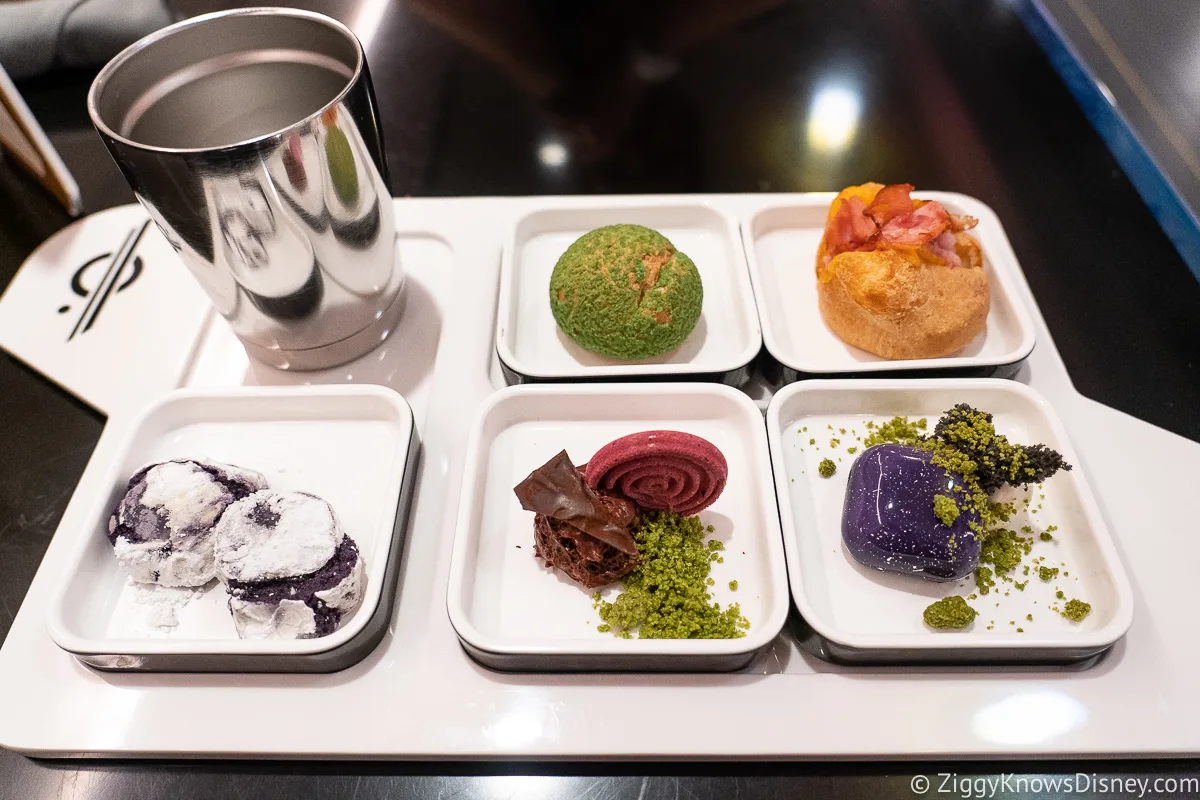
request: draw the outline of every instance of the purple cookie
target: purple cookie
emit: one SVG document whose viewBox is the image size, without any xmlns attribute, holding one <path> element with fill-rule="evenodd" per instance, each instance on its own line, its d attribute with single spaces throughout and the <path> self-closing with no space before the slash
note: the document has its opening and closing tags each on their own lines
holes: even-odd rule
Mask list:
<svg viewBox="0 0 1200 800">
<path fill-rule="evenodd" d="M 855 559 L 867 567 L 940 581 L 953 581 L 970 575 L 978 564 L 982 544 L 968 523 L 981 523 L 978 515 L 964 504 L 959 502 L 960 515 L 948 527 L 934 513 L 934 497 L 941 494 L 958 500 L 963 495 L 953 489 L 962 484 L 962 477 L 953 472 L 949 478 L 943 468 L 930 463 L 932 453 L 909 445 L 884 444 L 869 448 L 860 455 L 850 470 L 843 512 L 842 533 L 846 548 Z"/>
<path fill-rule="evenodd" d="M 365 569 L 355 542 L 341 532 L 330 506 L 320 498 L 301 492 L 259 491 L 230 506 L 217 525 L 214 542 L 218 576 L 225 582 L 229 597 L 229 607 L 241 639 L 287 639 L 324 637 L 338 629 L 360 607 L 365 591 Z"/>
<path fill-rule="evenodd" d="M 261 474 L 230 465 L 190 460 L 179 460 L 148 465 L 133 475 L 121 500 L 109 519 L 108 537 L 118 561 L 134 581 L 173 587 L 202 587 L 216 576 L 211 532 L 228 505 L 268 485 Z"/>
</svg>

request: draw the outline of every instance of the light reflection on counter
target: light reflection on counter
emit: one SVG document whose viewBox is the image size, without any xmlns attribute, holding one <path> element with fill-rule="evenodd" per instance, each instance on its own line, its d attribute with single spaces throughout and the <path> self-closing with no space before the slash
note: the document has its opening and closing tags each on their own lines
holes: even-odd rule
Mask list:
<svg viewBox="0 0 1200 800">
<path fill-rule="evenodd" d="M 1088 719 L 1087 709 L 1076 699 L 1054 689 L 1041 689 L 1014 694 L 981 708 L 974 716 L 971 722 L 972 731 L 983 741 L 1000 745 L 1033 745 L 1050 741 L 1082 726 Z"/>
</svg>

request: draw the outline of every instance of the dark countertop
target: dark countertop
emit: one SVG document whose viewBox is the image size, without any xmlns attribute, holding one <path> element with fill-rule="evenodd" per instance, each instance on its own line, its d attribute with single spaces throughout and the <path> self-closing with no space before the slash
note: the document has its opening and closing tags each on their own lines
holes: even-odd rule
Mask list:
<svg viewBox="0 0 1200 800">
<path fill-rule="evenodd" d="M 342 18 L 366 39 L 383 121 L 395 194 L 424 196 L 832 190 L 869 179 L 968 193 L 991 205 L 1001 218 L 1075 384 L 1083 394 L 1192 439 L 1200 440 L 1200 287 L 1007 0 L 845 0 L 839 3 L 691 0 L 585 2 L 454 0 L 340 0 L 305 4 Z M 910 776 L 950 771 L 945 765 L 539 765 L 205 764 L 37 762 L 0 750 L 0 800 L 51 797 L 422 797 L 437 794 L 488 797 L 830 796 L 865 797 L 910 796 Z M 0 638 L 6 633 L 103 426 L 103 419 L 9 357 L 0 353 Z M 88 212 L 134 199 L 87 123 L 84 100 L 92 72 L 60 72 L 21 84 L 22 92 L 81 184 Z M 0 162 L 0 288 L 35 246 L 70 220 L 27 179 Z M 809 123 L 815 96 L 839 92 L 843 108 L 860 109 L 843 147 Z M 1197 763 L 1045 764 L 1042 772 L 1200 773 Z M 177 0 L 187 14 L 226 5 L 212 0 Z M 1004 765 L 962 765 L 962 775 L 997 773 Z"/>
</svg>

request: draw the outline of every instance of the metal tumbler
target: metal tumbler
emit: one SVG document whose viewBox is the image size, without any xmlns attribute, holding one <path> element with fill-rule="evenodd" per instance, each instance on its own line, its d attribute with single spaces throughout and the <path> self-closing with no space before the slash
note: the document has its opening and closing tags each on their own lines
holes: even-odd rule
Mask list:
<svg viewBox="0 0 1200 800">
<path fill-rule="evenodd" d="M 87 104 L 94 125 L 143 206 L 254 357 L 280 368 L 305 370 L 331 367 L 363 355 L 389 336 L 403 310 L 404 273 L 396 261 L 395 233 L 382 137 L 364 51 L 354 34 L 339 22 L 319 14 L 286 8 L 252 8 L 203 15 L 169 26 L 129 46 L 102 69 L 91 87 Z"/>
</svg>

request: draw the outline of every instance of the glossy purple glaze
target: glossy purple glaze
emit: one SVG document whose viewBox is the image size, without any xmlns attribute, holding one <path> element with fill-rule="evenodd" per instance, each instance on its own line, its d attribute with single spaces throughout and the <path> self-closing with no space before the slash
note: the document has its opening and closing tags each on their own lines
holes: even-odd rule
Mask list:
<svg viewBox="0 0 1200 800">
<path fill-rule="evenodd" d="M 969 521 L 979 522 L 979 516 L 959 503 L 961 512 L 951 527 L 944 524 L 933 513 L 935 495 L 962 496 L 953 488 L 961 483 L 961 476 L 955 473 L 948 478 L 944 469 L 930 463 L 931 453 L 912 446 L 885 444 L 872 447 L 863 452 L 851 467 L 843 510 L 842 533 L 846 548 L 857 561 L 868 567 L 940 581 L 956 580 L 972 573 L 980 558 L 980 541 L 968 525 Z"/>
</svg>

